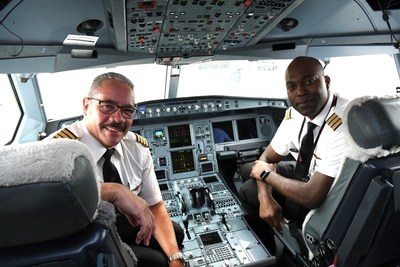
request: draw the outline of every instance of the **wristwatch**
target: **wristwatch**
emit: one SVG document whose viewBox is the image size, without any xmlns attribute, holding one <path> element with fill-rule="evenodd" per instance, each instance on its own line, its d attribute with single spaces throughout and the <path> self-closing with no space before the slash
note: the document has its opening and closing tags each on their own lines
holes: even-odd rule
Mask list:
<svg viewBox="0 0 400 267">
<path fill-rule="evenodd" d="M 170 262 L 174 260 L 179 260 L 183 263 L 185 263 L 185 257 L 182 252 L 178 252 L 174 254 L 170 256 L 169 255 L 168 262 Z"/>
<path fill-rule="evenodd" d="M 271 170 L 264 170 L 260 175 L 261 181 L 263 181 L 264 183 L 265 180 L 271 172 Z"/>
</svg>

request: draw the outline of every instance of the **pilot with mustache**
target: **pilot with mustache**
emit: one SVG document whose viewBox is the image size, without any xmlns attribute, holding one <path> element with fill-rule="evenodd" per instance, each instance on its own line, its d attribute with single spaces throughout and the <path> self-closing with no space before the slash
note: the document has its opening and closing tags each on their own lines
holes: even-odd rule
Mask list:
<svg viewBox="0 0 400 267">
<path fill-rule="evenodd" d="M 296 227 L 300 226 L 309 210 L 319 207 L 327 195 L 340 168 L 343 153 L 348 148 L 348 144 L 344 136 L 341 117 L 348 101 L 330 91 L 331 78 L 325 74 L 323 66 L 316 58 L 302 56 L 294 59 L 287 67 L 285 75 L 287 95 L 291 106 L 286 112 L 285 116 L 272 140 L 260 157 L 252 165 L 248 170 L 249 179 L 240 188 L 239 197 L 243 207 L 249 215 L 249 221 L 269 249 L 273 252 L 275 248 L 271 227 L 281 231 L 281 224 L 288 221 L 295 222 Z M 302 140 L 308 130 L 309 122 L 315 127 L 310 130 L 313 134 L 312 143 L 307 153 L 300 149 Z M 293 156 L 294 160 L 290 160 L 287 156 Z M 299 156 L 306 154 L 310 156 Z"/>
<path fill-rule="evenodd" d="M 131 246 L 138 260 L 138 266 L 184 266 L 185 257 L 180 250 L 184 236 L 182 228 L 176 223 L 171 220 L 163 201 L 157 179 L 155 175 L 152 157 L 149 150 L 147 141 L 138 134 L 129 131 L 137 110 L 135 105 L 134 84 L 126 77 L 118 73 L 109 72 L 100 75 L 95 78 L 87 95 L 83 100 L 83 110 L 84 118 L 57 132 L 47 138 L 65 138 L 76 139 L 86 144 L 91 151 L 94 159 L 97 163 L 97 169 L 101 184 L 101 198 L 114 204 L 118 211 L 117 222 L 117 229 L 123 241 Z M 119 179 L 114 181 L 104 181 L 103 172 L 103 166 L 105 162 L 105 153 L 112 148 L 111 161 L 118 171 Z"/>
</svg>

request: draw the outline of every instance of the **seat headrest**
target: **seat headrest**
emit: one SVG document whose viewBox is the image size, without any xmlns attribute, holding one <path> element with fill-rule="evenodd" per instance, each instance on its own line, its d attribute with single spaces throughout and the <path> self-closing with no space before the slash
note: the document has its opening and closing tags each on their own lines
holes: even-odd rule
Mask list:
<svg viewBox="0 0 400 267">
<path fill-rule="evenodd" d="M 99 194 L 99 184 L 95 174 L 95 165 L 91 154 L 86 145 L 75 140 L 63 139 L 50 140 L 0 147 L 0 219 L 0 247 L 12 246 L 39 242 L 67 236 L 80 230 L 91 222 L 95 214 L 100 199 Z"/>
<path fill-rule="evenodd" d="M 364 161 L 372 157 L 382 157 L 393 153 L 397 153 L 400 149 L 400 120 L 398 117 L 400 113 L 400 96 L 383 96 L 381 97 L 371 96 L 353 99 L 346 107 L 343 116 L 344 126 L 344 130 L 347 139 L 351 147 L 348 156 L 356 160 Z"/>
</svg>

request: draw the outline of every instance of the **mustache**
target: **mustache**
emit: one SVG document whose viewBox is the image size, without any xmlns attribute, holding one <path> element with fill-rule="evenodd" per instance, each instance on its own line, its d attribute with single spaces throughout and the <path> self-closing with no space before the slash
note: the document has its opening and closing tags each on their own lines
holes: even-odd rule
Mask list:
<svg viewBox="0 0 400 267">
<path fill-rule="evenodd" d="M 108 127 L 116 129 L 121 131 L 125 131 L 126 129 L 125 125 L 121 123 L 113 122 L 114 123 L 110 123 L 102 124 L 101 127 L 104 128 Z"/>
</svg>

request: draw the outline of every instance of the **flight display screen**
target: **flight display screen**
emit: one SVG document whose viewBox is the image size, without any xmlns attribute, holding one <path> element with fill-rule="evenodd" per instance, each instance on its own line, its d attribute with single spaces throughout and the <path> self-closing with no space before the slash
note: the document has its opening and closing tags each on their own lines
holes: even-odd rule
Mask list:
<svg viewBox="0 0 400 267">
<path fill-rule="evenodd" d="M 202 234 L 201 233 L 200 238 L 204 246 L 212 245 L 215 244 L 223 242 L 218 232 L 212 232 L 210 233 Z"/>
<path fill-rule="evenodd" d="M 218 180 L 216 176 L 208 176 L 210 177 L 205 177 L 203 178 L 204 182 L 208 184 L 209 183 L 218 182 Z"/>
<path fill-rule="evenodd" d="M 258 138 L 256 122 L 256 119 L 254 118 L 249 118 L 247 119 L 238 119 L 237 122 L 238 134 L 239 140 L 244 140 L 249 139 Z"/>
<path fill-rule="evenodd" d="M 160 191 L 165 191 L 169 190 L 168 185 L 166 184 L 159 184 Z"/>
<path fill-rule="evenodd" d="M 233 136 L 233 132 L 232 121 L 223 121 L 221 122 L 213 122 L 212 124 L 214 140 L 215 143 L 220 143 L 233 141 L 234 137 Z"/>
<path fill-rule="evenodd" d="M 155 130 L 153 135 L 154 139 L 164 139 L 164 131 L 161 129 L 157 129 L 159 130 Z"/>
<path fill-rule="evenodd" d="M 187 150 L 183 150 L 175 151 L 171 152 L 172 168 L 172 170 L 174 174 L 193 171 L 195 170 L 195 165 L 194 160 L 193 153 L 192 149 L 185 149 Z"/>
<path fill-rule="evenodd" d="M 156 173 L 157 180 L 161 180 L 166 178 L 166 172 L 163 168 L 162 170 L 155 170 L 155 175 Z"/>
<path fill-rule="evenodd" d="M 189 124 L 182 124 L 184 125 L 180 125 L 170 126 L 168 128 L 168 134 L 170 146 L 170 148 L 176 148 L 180 147 L 191 146 L 192 145 L 190 129 Z"/>
<path fill-rule="evenodd" d="M 211 162 L 207 163 L 201 164 L 201 167 L 202 173 L 210 172 L 214 170 L 213 168 L 213 164 Z"/>
</svg>

